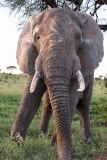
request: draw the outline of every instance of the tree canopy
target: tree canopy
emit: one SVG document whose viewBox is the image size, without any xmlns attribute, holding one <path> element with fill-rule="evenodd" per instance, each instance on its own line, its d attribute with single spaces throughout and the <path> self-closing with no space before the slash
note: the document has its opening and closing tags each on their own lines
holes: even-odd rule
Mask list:
<svg viewBox="0 0 107 160">
<path fill-rule="evenodd" d="M 6 69 L 11 71 L 12 74 L 13 72 L 13 70 L 18 68 L 14 66 L 7 66 L 7 68 Z"/>
<path fill-rule="evenodd" d="M 10 13 L 14 12 L 16 14 L 20 13 L 22 14 L 22 18 L 24 21 L 31 15 L 36 12 L 38 12 L 51 8 L 57 8 L 55 7 L 62 8 L 67 8 L 75 11 L 79 11 L 90 14 L 92 16 L 95 18 L 97 23 L 99 23 L 99 19 L 98 12 L 100 9 L 104 9 L 104 5 L 105 6 L 107 7 L 107 0 L 1 0 L 0 5 L 2 7 L 8 7 L 10 9 Z M 107 30 L 107 21 L 104 25 L 104 23 L 100 25 L 99 25 L 102 30 Z M 103 16 L 102 14 L 102 18 L 103 20 Z M 22 21 L 21 21 L 22 23 L 24 22 Z M 21 16 L 20 17 L 21 19 Z"/>
</svg>

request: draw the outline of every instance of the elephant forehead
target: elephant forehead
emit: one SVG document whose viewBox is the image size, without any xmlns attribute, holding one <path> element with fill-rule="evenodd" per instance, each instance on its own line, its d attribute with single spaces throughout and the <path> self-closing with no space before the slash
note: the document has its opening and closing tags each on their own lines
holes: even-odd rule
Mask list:
<svg viewBox="0 0 107 160">
<path fill-rule="evenodd" d="M 51 26 L 57 24 L 61 23 L 59 24 L 65 24 L 66 22 L 67 25 L 71 23 L 71 19 L 67 13 L 66 14 L 66 10 L 62 9 L 57 9 L 53 8 L 55 9 L 50 9 L 42 12 L 38 14 L 35 18 L 36 18 L 36 24 L 37 22 L 36 26 L 38 24 L 42 24 L 43 26 L 43 24 L 48 26 L 48 28 L 50 24 Z M 35 20 L 34 21 L 35 23 Z"/>
<path fill-rule="evenodd" d="M 77 28 L 74 22 L 72 22 L 70 18 L 66 18 L 65 19 L 66 15 L 63 17 L 59 17 L 59 16 L 57 17 L 56 15 L 54 16 L 50 18 L 49 19 L 47 15 L 40 24 L 36 25 L 36 26 L 34 30 L 33 35 L 35 35 L 35 33 L 40 33 L 42 37 L 48 36 L 48 35 L 53 33 L 57 35 L 62 35 L 62 36 L 66 35 L 66 37 L 67 37 L 71 36 L 70 37 L 74 34 L 73 33 L 72 31 L 76 31 L 76 27 Z M 60 40 L 62 41 L 61 38 Z"/>
<path fill-rule="evenodd" d="M 57 15 L 55 15 L 52 17 L 49 16 L 49 18 L 47 17 L 44 22 L 46 24 L 50 26 L 57 27 L 59 27 L 61 29 L 62 26 L 64 29 L 65 25 L 67 27 L 70 25 L 72 25 L 72 21 L 71 21 L 70 17 L 65 14 L 65 15 L 62 16 L 61 14 L 61 16 Z"/>
</svg>

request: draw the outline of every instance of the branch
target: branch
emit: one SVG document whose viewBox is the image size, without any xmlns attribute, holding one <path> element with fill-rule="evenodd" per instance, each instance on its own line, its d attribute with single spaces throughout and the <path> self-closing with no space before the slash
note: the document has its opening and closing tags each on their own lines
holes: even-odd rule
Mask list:
<svg viewBox="0 0 107 160">
<path fill-rule="evenodd" d="M 107 25 L 103 25 L 99 24 L 100 29 L 104 31 L 107 31 Z"/>
<path fill-rule="evenodd" d="M 102 5 L 106 4 L 107 6 L 107 0 L 97 0 L 96 3 L 98 4 L 102 4 Z"/>
<path fill-rule="evenodd" d="M 51 8 L 58 7 L 58 6 L 55 1 L 56 0 L 42 0 L 42 1 L 47 3 L 47 6 L 48 4 Z"/>
<path fill-rule="evenodd" d="M 75 4 L 75 5 L 79 5 L 80 6 L 83 2 L 83 0 L 65 0 L 68 1 Z"/>
</svg>

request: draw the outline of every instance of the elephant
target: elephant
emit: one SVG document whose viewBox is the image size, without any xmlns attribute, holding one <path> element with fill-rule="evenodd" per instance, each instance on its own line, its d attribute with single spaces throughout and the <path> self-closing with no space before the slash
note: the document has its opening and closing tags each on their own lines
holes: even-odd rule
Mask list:
<svg viewBox="0 0 107 160">
<path fill-rule="evenodd" d="M 80 121 L 80 125 L 82 137 L 84 141 L 89 139 L 92 137 L 90 129 L 90 121 L 89 108 L 92 95 L 93 85 L 94 70 L 98 67 L 103 57 L 103 35 L 99 28 L 97 24 L 92 17 L 84 13 L 76 12 L 68 9 L 56 8 L 52 8 L 33 15 L 28 19 L 19 37 L 17 48 L 16 56 L 17 60 L 20 70 L 29 75 L 28 82 L 21 100 L 19 108 L 11 130 L 11 139 L 17 141 L 19 134 L 25 141 L 27 130 L 39 107 L 43 96 L 43 108 L 40 125 L 39 132 L 46 133 L 51 114 L 53 113 L 55 124 L 56 129 L 55 134 L 57 145 L 58 156 L 58 160 L 71 160 L 70 150 L 71 148 L 71 126 L 74 113 L 75 109 L 77 109 L 79 114 Z"/>
</svg>

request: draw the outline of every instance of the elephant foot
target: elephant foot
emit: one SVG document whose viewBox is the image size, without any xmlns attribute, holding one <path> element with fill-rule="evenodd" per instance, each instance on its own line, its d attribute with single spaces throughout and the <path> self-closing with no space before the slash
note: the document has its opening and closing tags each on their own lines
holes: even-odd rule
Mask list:
<svg viewBox="0 0 107 160">
<path fill-rule="evenodd" d="M 47 128 L 40 128 L 38 131 L 38 135 L 46 135 L 47 133 Z"/>
<path fill-rule="evenodd" d="M 16 133 L 14 137 L 11 137 L 11 140 L 16 142 L 18 146 L 19 145 L 22 145 L 24 143 L 24 139 L 23 138 L 20 134 L 19 132 L 17 133 Z"/>
<path fill-rule="evenodd" d="M 38 132 L 38 136 L 40 137 L 44 137 L 44 134 L 45 136 L 47 132 L 43 133 L 45 132 L 39 131 Z"/>
<path fill-rule="evenodd" d="M 57 136 L 56 131 L 54 134 L 51 142 L 51 146 L 54 146 L 56 142 L 57 138 Z"/>
<path fill-rule="evenodd" d="M 86 140 L 86 138 L 81 141 L 82 145 L 84 143 L 85 144 L 90 143 L 94 141 L 92 137 L 88 138 Z"/>
</svg>

